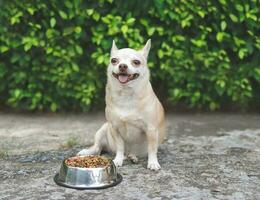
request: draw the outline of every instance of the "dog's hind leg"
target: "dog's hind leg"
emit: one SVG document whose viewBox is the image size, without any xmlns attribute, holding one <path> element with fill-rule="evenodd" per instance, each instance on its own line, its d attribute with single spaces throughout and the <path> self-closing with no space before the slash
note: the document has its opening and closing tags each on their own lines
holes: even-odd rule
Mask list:
<svg viewBox="0 0 260 200">
<path fill-rule="evenodd" d="M 130 154 L 129 153 L 127 157 L 131 160 L 130 161 L 134 163 L 138 163 L 138 159 L 136 155 L 131 153 Z"/>
<path fill-rule="evenodd" d="M 85 156 L 86 155 L 100 155 L 101 152 L 103 148 L 106 148 L 107 144 L 107 138 L 108 124 L 106 123 L 102 125 L 100 129 L 96 132 L 94 141 L 94 145 L 87 149 L 84 149 L 79 152 L 78 153 L 77 155 Z"/>
</svg>

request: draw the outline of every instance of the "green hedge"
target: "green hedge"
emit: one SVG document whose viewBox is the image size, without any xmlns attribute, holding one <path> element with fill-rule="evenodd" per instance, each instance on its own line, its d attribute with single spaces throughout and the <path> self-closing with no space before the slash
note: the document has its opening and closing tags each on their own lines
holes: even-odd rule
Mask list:
<svg viewBox="0 0 260 200">
<path fill-rule="evenodd" d="M 29 110 L 87 110 L 93 106 L 104 102 L 104 90 L 106 79 L 106 71 L 112 39 L 115 39 L 119 47 L 125 47 L 140 48 L 148 38 L 152 38 L 152 47 L 149 59 L 153 86 L 161 98 L 166 99 L 173 103 L 183 104 L 189 107 L 202 108 L 213 110 L 229 105 L 238 105 L 245 109 L 250 105 L 259 103 L 260 68 L 259 5 L 258 0 L 212 0 L 208 1 L 186 0 L 165 0 L 119 1 L 107 0 L 87 1 L 79 0 L 55 1 L 27 0 L 23 1 L 14 0 L 12 1 L 0 1 L 0 101 L 2 105 Z"/>
</svg>

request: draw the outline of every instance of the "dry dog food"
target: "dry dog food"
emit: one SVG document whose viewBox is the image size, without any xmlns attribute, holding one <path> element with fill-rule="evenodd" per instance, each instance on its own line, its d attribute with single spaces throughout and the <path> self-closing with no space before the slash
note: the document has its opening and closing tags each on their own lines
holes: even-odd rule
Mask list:
<svg viewBox="0 0 260 200">
<path fill-rule="evenodd" d="M 95 168 L 109 166 L 109 160 L 106 158 L 102 156 L 86 156 L 82 157 L 78 156 L 79 157 L 72 157 L 65 160 L 66 165 L 69 166 L 73 167 L 88 168 Z"/>
</svg>

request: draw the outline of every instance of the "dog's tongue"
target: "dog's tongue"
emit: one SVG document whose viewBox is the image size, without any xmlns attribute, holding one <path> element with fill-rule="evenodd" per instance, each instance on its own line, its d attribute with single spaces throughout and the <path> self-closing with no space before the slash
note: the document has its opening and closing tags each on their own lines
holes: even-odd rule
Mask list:
<svg viewBox="0 0 260 200">
<path fill-rule="evenodd" d="M 128 76 L 126 75 L 119 75 L 118 78 L 121 83 L 126 83 L 128 79 Z"/>
</svg>

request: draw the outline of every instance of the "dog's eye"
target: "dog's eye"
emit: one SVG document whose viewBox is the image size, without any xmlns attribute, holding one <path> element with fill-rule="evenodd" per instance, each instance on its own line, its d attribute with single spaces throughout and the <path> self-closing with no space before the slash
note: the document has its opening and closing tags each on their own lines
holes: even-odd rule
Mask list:
<svg viewBox="0 0 260 200">
<path fill-rule="evenodd" d="M 132 61 L 135 66 L 138 66 L 142 63 L 138 60 L 134 60 Z"/>
<path fill-rule="evenodd" d="M 118 59 L 114 58 L 112 58 L 111 61 L 112 64 L 114 65 L 118 63 Z"/>
</svg>

